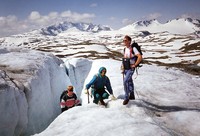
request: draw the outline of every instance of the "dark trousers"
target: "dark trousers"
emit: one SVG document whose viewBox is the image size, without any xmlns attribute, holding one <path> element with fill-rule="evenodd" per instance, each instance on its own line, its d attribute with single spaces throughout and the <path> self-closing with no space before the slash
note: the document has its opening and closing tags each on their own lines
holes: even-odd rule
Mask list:
<svg viewBox="0 0 200 136">
<path fill-rule="evenodd" d="M 108 99 L 109 95 L 105 90 L 102 90 L 92 89 L 92 92 L 91 90 L 93 97 L 94 95 L 94 98 L 93 103 L 99 104 L 97 103 L 102 99 L 103 100 L 104 99 Z"/>
</svg>

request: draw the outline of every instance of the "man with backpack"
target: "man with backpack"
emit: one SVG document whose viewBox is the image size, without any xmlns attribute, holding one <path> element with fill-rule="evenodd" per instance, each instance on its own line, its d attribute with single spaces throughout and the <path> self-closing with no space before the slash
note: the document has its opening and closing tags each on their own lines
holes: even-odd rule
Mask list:
<svg viewBox="0 0 200 136">
<path fill-rule="evenodd" d="M 131 41 L 132 41 L 131 37 L 130 37 L 126 35 L 123 40 L 124 46 L 125 44 L 124 53 L 124 58 L 122 60 L 122 65 L 123 81 L 125 94 L 125 98 L 123 102 L 123 106 L 124 105 L 128 104 L 129 100 L 133 100 L 135 99 L 134 90 L 134 86 L 132 78 L 132 74 L 133 75 L 136 68 L 142 60 L 142 55 L 141 50 L 136 48 L 131 45 Z"/>
<path fill-rule="evenodd" d="M 63 112 L 75 106 L 77 106 L 81 105 L 79 100 L 77 100 L 77 96 L 76 95 L 73 91 L 73 86 L 68 86 L 67 89 L 68 90 L 66 90 L 61 94 L 60 99 L 61 112 Z"/>
<path fill-rule="evenodd" d="M 86 85 L 86 92 L 84 93 L 89 93 L 88 90 L 91 86 L 91 92 L 94 98 L 93 101 L 93 103 L 98 104 L 100 101 L 100 104 L 106 106 L 106 102 L 105 104 L 104 99 L 108 99 L 110 93 L 110 96 L 113 101 L 114 100 L 116 99 L 113 94 L 113 92 L 110 82 L 109 78 L 106 75 L 106 69 L 105 67 L 101 67 L 99 70 L 99 73 L 93 76 L 92 80 Z M 109 94 L 105 91 L 105 87 L 106 87 L 109 93 Z"/>
</svg>

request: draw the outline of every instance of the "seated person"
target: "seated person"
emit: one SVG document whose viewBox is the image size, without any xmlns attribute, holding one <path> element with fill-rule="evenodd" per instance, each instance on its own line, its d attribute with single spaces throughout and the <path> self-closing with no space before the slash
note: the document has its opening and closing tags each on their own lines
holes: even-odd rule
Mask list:
<svg viewBox="0 0 200 136">
<path fill-rule="evenodd" d="M 77 96 L 76 95 L 73 91 L 73 86 L 68 86 L 67 90 L 63 92 L 60 99 L 61 99 L 61 103 L 60 104 L 61 108 L 61 112 L 65 112 L 63 111 L 70 109 L 68 108 L 72 108 L 72 107 L 81 105 L 79 100 L 77 100 Z"/>
</svg>

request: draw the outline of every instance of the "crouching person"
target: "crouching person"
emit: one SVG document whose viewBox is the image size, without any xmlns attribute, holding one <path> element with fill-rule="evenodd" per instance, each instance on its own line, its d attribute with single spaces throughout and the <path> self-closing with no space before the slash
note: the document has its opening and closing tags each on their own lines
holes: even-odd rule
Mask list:
<svg viewBox="0 0 200 136">
<path fill-rule="evenodd" d="M 77 100 L 77 96 L 76 95 L 73 91 L 73 86 L 68 86 L 67 90 L 63 92 L 60 99 L 61 99 L 61 103 L 60 104 L 61 108 L 61 112 L 63 112 L 75 106 L 77 106 L 81 105 L 79 100 Z"/>
<path fill-rule="evenodd" d="M 99 70 L 99 73 L 93 76 L 92 80 L 86 85 L 86 89 L 85 93 L 88 93 L 88 90 L 91 86 L 91 92 L 94 97 L 93 102 L 93 103 L 98 104 L 100 104 L 106 106 L 106 102 L 105 104 L 104 99 L 108 99 L 110 93 L 110 96 L 113 101 L 114 100 L 116 99 L 113 94 L 113 92 L 110 82 L 109 78 L 106 75 L 106 69 L 105 67 L 101 67 Z M 105 87 L 107 88 L 108 92 L 105 91 Z M 109 91 L 109 95 L 108 93 Z"/>
</svg>

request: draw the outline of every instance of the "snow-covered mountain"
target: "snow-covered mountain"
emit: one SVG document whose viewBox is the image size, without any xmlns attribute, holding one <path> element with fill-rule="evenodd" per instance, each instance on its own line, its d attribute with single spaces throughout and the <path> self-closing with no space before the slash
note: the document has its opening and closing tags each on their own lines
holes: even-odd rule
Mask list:
<svg viewBox="0 0 200 136">
<path fill-rule="evenodd" d="M 200 33 L 200 20 L 196 19 L 188 18 L 178 18 L 180 19 L 176 19 L 167 21 L 167 23 L 162 24 L 156 20 L 148 20 L 138 21 L 130 25 L 128 25 L 120 29 L 119 30 L 135 32 L 142 31 L 149 31 L 150 33 L 165 32 L 165 31 L 174 34 L 183 34 L 196 33 Z M 61 33 L 72 32 L 93 32 L 108 31 L 112 31 L 113 29 L 108 26 L 97 25 L 90 23 L 74 23 L 65 21 L 65 22 L 58 23 L 38 30 L 38 34 L 39 33 L 44 35 L 55 36 Z"/>
<path fill-rule="evenodd" d="M 111 30 L 111 28 L 106 28 L 104 29 L 95 25 L 91 24 L 76 23 L 76 24 L 65 22 L 45 28 L 22 34 L 12 36 L 8 37 L 0 38 L 0 42 L 1 46 L 10 46 L 21 47 L 45 51 L 46 52 L 51 52 L 55 55 L 62 57 L 75 56 L 79 56 L 79 52 L 85 52 L 86 56 L 93 59 L 101 56 L 92 52 L 96 52 L 96 46 L 102 46 L 102 48 L 107 48 L 109 54 L 104 54 L 104 57 L 107 58 L 111 57 L 116 59 L 117 55 L 112 54 L 120 54 L 123 47 L 122 40 L 125 35 L 130 35 L 132 38 L 134 40 L 140 44 L 144 53 L 144 59 L 151 63 L 172 64 L 191 64 L 200 65 L 198 59 L 200 47 L 200 34 L 199 19 L 191 19 L 189 18 L 185 19 L 181 19 L 175 19 L 168 22 L 164 24 L 159 23 L 157 20 L 143 21 L 139 21 L 123 28 L 119 30 Z M 90 53 L 83 51 L 86 49 L 90 49 L 92 51 Z M 102 29 L 102 31 L 96 31 Z M 108 30 L 110 31 L 103 31 Z"/>
<path fill-rule="evenodd" d="M 124 27 L 119 30 L 123 30 L 128 31 L 132 30 L 132 32 L 139 31 L 148 31 L 152 33 L 162 32 L 166 32 L 164 31 L 174 34 L 184 34 L 195 33 L 199 33 L 200 31 L 200 20 L 196 19 L 186 18 L 179 18 L 181 19 L 176 19 L 169 21 L 166 23 L 162 24 L 160 23 L 156 20 L 152 20 L 138 21 L 130 25 Z"/>
<path fill-rule="evenodd" d="M 79 23 L 65 22 L 67 21 L 59 23 L 58 23 L 54 25 L 49 26 L 45 28 L 42 28 L 40 31 L 41 34 L 46 35 L 55 36 L 60 33 L 64 32 L 77 31 L 81 31 L 92 32 L 109 31 L 113 29 L 107 26 L 96 25 L 91 23 Z"/>
</svg>

